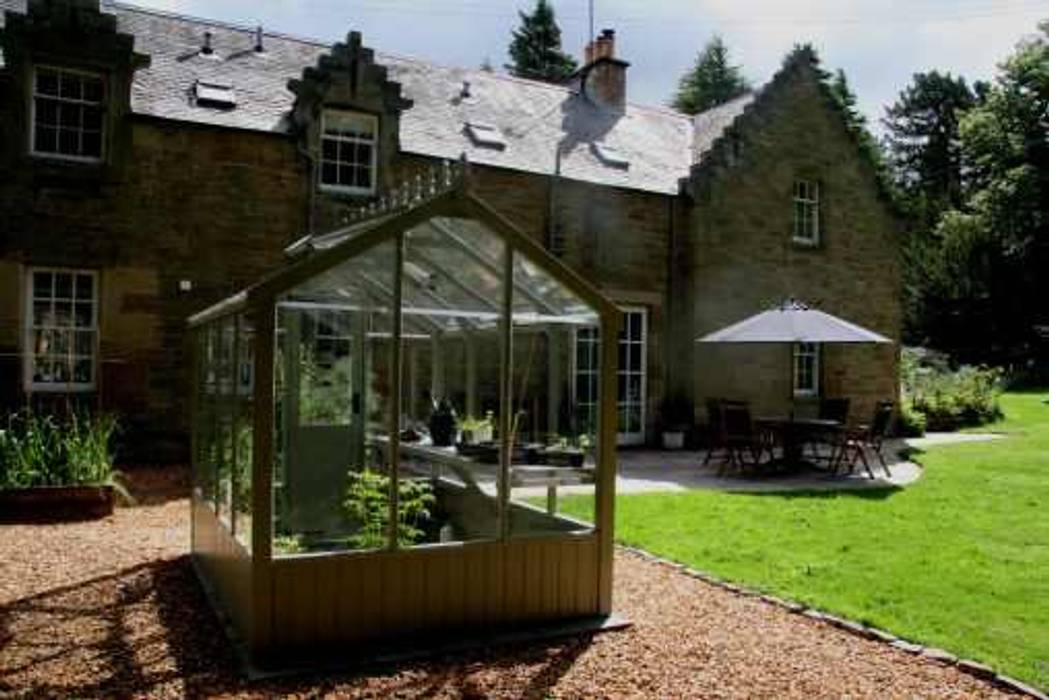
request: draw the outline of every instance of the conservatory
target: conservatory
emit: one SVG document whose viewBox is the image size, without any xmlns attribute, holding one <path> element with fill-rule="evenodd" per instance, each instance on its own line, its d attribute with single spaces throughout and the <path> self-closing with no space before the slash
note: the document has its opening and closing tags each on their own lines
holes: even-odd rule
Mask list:
<svg viewBox="0 0 1049 700">
<path fill-rule="evenodd" d="M 618 308 L 471 192 L 466 165 L 439 167 L 358 214 L 341 230 L 300 240 L 290 248 L 291 262 L 271 276 L 189 319 L 194 348 L 192 546 L 194 563 L 213 603 L 228 620 L 232 635 L 255 667 L 283 666 L 331 658 L 336 664 L 446 646 L 453 641 L 529 631 L 536 634 L 609 625 L 611 610 Z"/>
</svg>

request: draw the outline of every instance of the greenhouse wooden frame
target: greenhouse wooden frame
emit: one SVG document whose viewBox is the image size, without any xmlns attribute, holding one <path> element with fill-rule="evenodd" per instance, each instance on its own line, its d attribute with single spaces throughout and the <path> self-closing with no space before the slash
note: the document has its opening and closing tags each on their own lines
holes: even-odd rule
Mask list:
<svg viewBox="0 0 1049 700">
<path fill-rule="evenodd" d="M 236 469 L 230 469 L 228 523 L 223 519 L 217 483 L 213 506 L 208 491 L 195 483 L 192 501 L 192 561 L 216 608 L 227 618 L 234 639 L 252 667 L 272 669 L 321 663 L 351 664 L 392 654 L 441 649 L 454 640 L 484 640 L 506 633 L 544 634 L 567 630 L 609 627 L 612 613 L 613 535 L 617 409 L 615 388 L 621 311 L 595 288 L 471 192 L 466 166 L 444 175 L 393 196 L 344 229 L 313 239 L 313 249 L 267 278 L 193 316 L 189 321 L 195 339 L 218 332 L 220 349 L 231 328 L 233 368 L 225 367 L 234 400 L 251 400 L 250 448 L 233 435 L 242 410 L 233 407 L 228 451 L 216 459 L 250 462 L 250 484 L 238 483 Z M 383 444 L 389 467 L 389 511 L 385 548 L 274 556 L 274 470 L 275 458 L 277 307 L 286 292 L 382 244 L 392 245 L 395 255 L 389 355 L 390 363 L 389 412 Z M 501 298 L 483 302 L 498 309 L 499 375 L 497 532 L 471 541 L 398 545 L 404 359 L 405 232 L 439 218 L 475 222 L 503 242 Z M 511 487 L 516 431 L 513 398 L 515 261 L 534 265 L 591 309 L 600 323 L 600 375 L 595 448 L 593 526 L 523 535 L 510 532 Z M 196 397 L 210 352 L 207 339 L 194 343 L 194 472 L 216 473 L 198 449 L 217 424 L 199 430 L 203 404 Z M 235 498 L 250 486 L 250 532 L 236 528 L 242 517 Z M 250 363 L 253 380 L 238 399 L 243 366 Z M 245 329 L 252 331 L 254 353 L 245 360 Z M 572 519 L 549 512 L 549 517 L 572 524 Z"/>
</svg>

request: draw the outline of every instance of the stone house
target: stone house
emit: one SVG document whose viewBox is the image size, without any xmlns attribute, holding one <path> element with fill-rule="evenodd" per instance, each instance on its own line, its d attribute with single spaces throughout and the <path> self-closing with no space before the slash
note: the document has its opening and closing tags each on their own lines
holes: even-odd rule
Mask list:
<svg viewBox="0 0 1049 700">
<path fill-rule="evenodd" d="M 615 54 L 615 34 L 606 30 L 588 47 L 585 65 L 569 85 L 558 86 L 372 52 L 355 32 L 338 45 L 95 0 L 0 0 L 0 400 L 6 405 L 80 403 L 119 413 L 128 429 L 127 459 L 182 460 L 187 447 L 185 319 L 279 265 L 302 237 L 339 227 L 349 212 L 441 160 L 468 158 L 480 196 L 601 288 L 628 312 L 618 385 L 623 444 L 656 442 L 660 401 L 671 392 L 692 399 L 701 425 L 705 396 L 748 397 L 760 412 L 784 410 L 791 398 L 850 395 L 860 416 L 877 400 L 897 397 L 896 348 L 707 348 L 695 344 L 695 337 L 793 296 L 893 338 L 901 337 L 900 227 L 807 51 L 795 51 L 762 89 L 695 117 L 627 101 L 629 64 Z"/>
</svg>

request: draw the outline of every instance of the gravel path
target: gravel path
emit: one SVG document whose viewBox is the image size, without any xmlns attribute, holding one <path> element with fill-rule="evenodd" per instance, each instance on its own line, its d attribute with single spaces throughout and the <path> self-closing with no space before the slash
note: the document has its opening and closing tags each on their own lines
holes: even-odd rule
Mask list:
<svg viewBox="0 0 1049 700">
<path fill-rule="evenodd" d="M 865 640 L 752 598 L 738 596 L 626 552 L 619 553 L 616 566 L 616 609 L 636 623 L 629 630 L 559 642 L 510 647 L 403 665 L 357 675 L 304 678 L 260 684 L 239 680 L 218 624 L 207 607 L 187 561 L 188 524 L 184 485 L 154 472 L 135 475 L 136 492 L 148 487 L 153 502 L 120 511 L 105 521 L 57 526 L 11 526 L 0 528 L 0 697 L 250 696 L 519 697 L 1005 697 L 1001 691 L 958 670 Z"/>
</svg>

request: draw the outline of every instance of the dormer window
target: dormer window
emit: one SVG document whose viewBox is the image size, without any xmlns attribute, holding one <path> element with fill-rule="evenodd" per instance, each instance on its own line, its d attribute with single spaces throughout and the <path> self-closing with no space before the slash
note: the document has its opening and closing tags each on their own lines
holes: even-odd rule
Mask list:
<svg viewBox="0 0 1049 700">
<path fill-rule="evenodd" d="M 88 162 L 100 161 L 103 156 L 105 101 L 105 88 L 103 76 L 94 73 L 49 67 L 37 67 L 34 72 L 33 89 L 31 151 L 33 155 Z"/>
<path fill-rule="evenodd" d="M 198 106 L 213 107 L 223 109 L 234 109 L 237 104 L 236 94 L 232 84 L 225 83 L 209 82 L 198 80 L 195 85 L 195 93 Z"/>
<path fill-rule="evenodd" d="M 375 192 L 377 161 L 378 121 L 377 116 L 341 110 L 325 110 L 322 117 L 320 184 L 322 190 L 348 194 L 369 195 Z"/>
<path fill-rule="evenodd" d="M 499 150 L 505 149 L 507 144 L 505 139 L 501 133 L 495 126 L 474 122 L 467 122 L 465 126 L 467 134 L 476 145 Z"/>
</svg>

